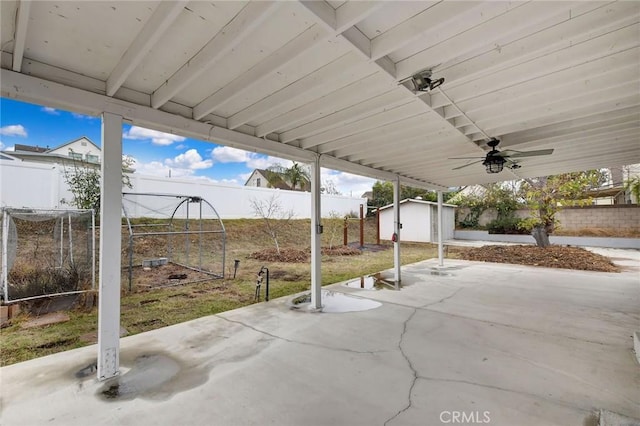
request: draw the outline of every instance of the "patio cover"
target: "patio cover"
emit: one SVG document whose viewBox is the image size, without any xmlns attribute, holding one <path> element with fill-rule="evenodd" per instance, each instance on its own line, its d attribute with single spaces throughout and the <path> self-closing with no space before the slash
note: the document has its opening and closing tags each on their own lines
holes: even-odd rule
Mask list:
<svg viewBox="0 0 640 426">
<path fill-rule="evenodd" d="M 193 138 L 312 163 L 312 299 L 319 305 L 320 285 L 320 166 L 336 169 L 395 182 L 395 227 L 399 235 L 399 184 L 439 190 L 439 202 L 447 187 L 639 163 L 640 110 L 640 3 L 636 2 L 356 1 L 219 2 L 215 1 L 30 1 L 0 1 L 1 96 L 103 117 L 103 195 L 101 255 L 100 334 L 98 376 L 103 379 L 118 373 L 119 261 L 119 231 L 121 132 L 123 122 Z M 500 149 L 526 150 L 554 148 L 552 156 L 523 158 L 519 169 L 488 175 L 480 163 L 453 171 L 467 160 L 448 160 L 452 157 L 483 157 L 489 138 L 501 139 Z M 445 84 L 427 91 L 415 91 L 411 77 L 427 69 Z M 394 257 L 399 280 L 399 246 L 396 242 Z"/>
</svg>

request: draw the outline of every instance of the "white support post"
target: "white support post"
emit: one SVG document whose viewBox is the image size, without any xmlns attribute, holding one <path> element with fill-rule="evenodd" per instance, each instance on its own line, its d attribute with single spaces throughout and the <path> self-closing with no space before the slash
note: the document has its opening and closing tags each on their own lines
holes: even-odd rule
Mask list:
<svg viewBox="0 0 640 426">
<path fill-rule="evenodd" d="M 321 236 L 322 232 L 321 217 L 321 174 L 320 157 L 319 154 L 311 164 L 311 197 L 312 201 L 311 212 L 311 304 L 310 308 L 314 310 L 318 310 L 322 309 L 321 290 L 322 283 L 321 276 Z"/>
<path fill-rule="evenodd" d="M 63 266 L 64 248 L 64 217 L 62 216 L 60 220 L 60 253 L 59 266 L 62 270 Z"/>
<path fill-rule="evenodd" d="M 8 210 L 4 210 L 2 217 L 2 260 L 1 258 L 2 266 L 2 281 L 3 297 L 5 302 L 9 301 L 8 288 L 8 252 L 9 248 L 8 245 L 10 221 L 9 214 Z"/>
<path fill-rule="evenodd" d="M 400 193 L 401 189 L 399 176 L 393 183 L 393 201 L 394 223 L 394 232 L 395 236 L 394 247 L 394 281 L 396 285 L 399 285 L 401 281 L 401 267 L 400 248 L 401 228 L 402 228 L 400 216 Z"/>
<path fill-rule="evenodd" d="M 69 231 L 68 229 L 69 250 L 69 257 L 70 263 L 73 267 L 74 262 L 73 253 L 73 243 L 72 228 L 72 224 L 71 215 L 69 212 L 68 217 L 68 225 Z"/>
<path fill-rule="evenodd" d="M 444 267 L 443 244 L 443 205 L 443 191 L 437 191 L 437 222 L 438 244 L 438 264 L 440 267 Z"/>
<path fill-rule="evenodd" d="M 120 306 L 120 293 L 121 289 L 120 280 L 122 190 L 122 116 L 104 112 L 102 116 L 102 146 L 100 216 L 99 305 L 98 332 L 98 351 L 97 374 L 98 380 L 103 380 L 119 375 Z"/>
<path fill-rule="evenodd" d="M 92 253 L 91 257 L 92 267 L 92 290 L 95 290 L 96 278 L 96 270 L 95 272 L 96 264 L 96 244 L 95 237 L 96 231 L 95 212 L 92 208 L 91 213 L 92 213 L 91 222 L 91 230 L 92 228 L 91 237 L 91 247 Z"/>
</svg>

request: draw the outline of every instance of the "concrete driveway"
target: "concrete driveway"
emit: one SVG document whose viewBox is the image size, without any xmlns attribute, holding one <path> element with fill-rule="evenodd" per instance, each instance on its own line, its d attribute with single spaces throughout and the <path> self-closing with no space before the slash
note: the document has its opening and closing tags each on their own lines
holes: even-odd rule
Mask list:
<svg viewBox="0 0 640 426">
<path fill-rule="evenodd" d="M 2 425 L 115 425 L 426 425 L 459 424 L 522 425 L 596 425 L 599 408 L 640 419 L 640 368 L 633 352 L 632 333 L 640 328 L 640 276 L 633 269 L 619 274 L 587 272 L 448 260 L 445 269 L 437 270 L 432 260 L 403 267 L 403 287 L 400 291 L 351 288 L 339 283 L 325 288 L 333 292 L 326 299 L 353 301 L 360 311 L 341 313 L 312 313 L 290 309 L 290 297 L 259 304 L 122 339 L 122 376 L 108 383 L 97 383 L 91 363 L 95 362 L 96 346 L 87 347 L 1 368 Z"/>
</svg>

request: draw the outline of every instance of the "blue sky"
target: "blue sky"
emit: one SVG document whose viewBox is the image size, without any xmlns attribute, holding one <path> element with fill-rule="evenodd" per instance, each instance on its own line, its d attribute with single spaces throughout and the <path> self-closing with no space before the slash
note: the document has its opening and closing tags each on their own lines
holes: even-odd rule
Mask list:
<svg viewBox="0 0 640 426">
<path fill-rule="evenodd" d="M 266 168 L 277 163 L 286 167 L 292 164 L 288 160 L 254 153 L 129 125 L 125 124 L 123 128 L 123 153 L 135 159 L 135 171 L 141 174 L 168 177 L 170 172 L 172 178 L 207 179 L 220 184 L 243 185 L 254 168 Z M 101 141 L 101 121 L 99 117 L 93 117 L 3 98 L 0 98 L 0 150 L 12 150 L 15 144 L 21 144 L 53 148 L 85 135 L 100 147 Z M 331 170 L 323 169 L 322 180 L 325 185 L 330 182 L 344 195 L 360 196 L 364 192 L 370 190 L 375 180 L 360 176 Z"/>
</svg>

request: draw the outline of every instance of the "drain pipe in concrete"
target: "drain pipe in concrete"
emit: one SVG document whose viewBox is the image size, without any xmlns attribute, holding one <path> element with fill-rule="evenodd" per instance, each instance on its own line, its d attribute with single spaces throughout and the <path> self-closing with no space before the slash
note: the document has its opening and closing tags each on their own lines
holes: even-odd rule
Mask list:
<svg viewBox="0 0 640 426">
<path fill-rule="evenodd" d="M 444 258 L 443 251 L 443 191 L 437 191 L 437 222 L 438 244 L 438 263 L 439 267 L 443 267 Z"/>
</svg>

